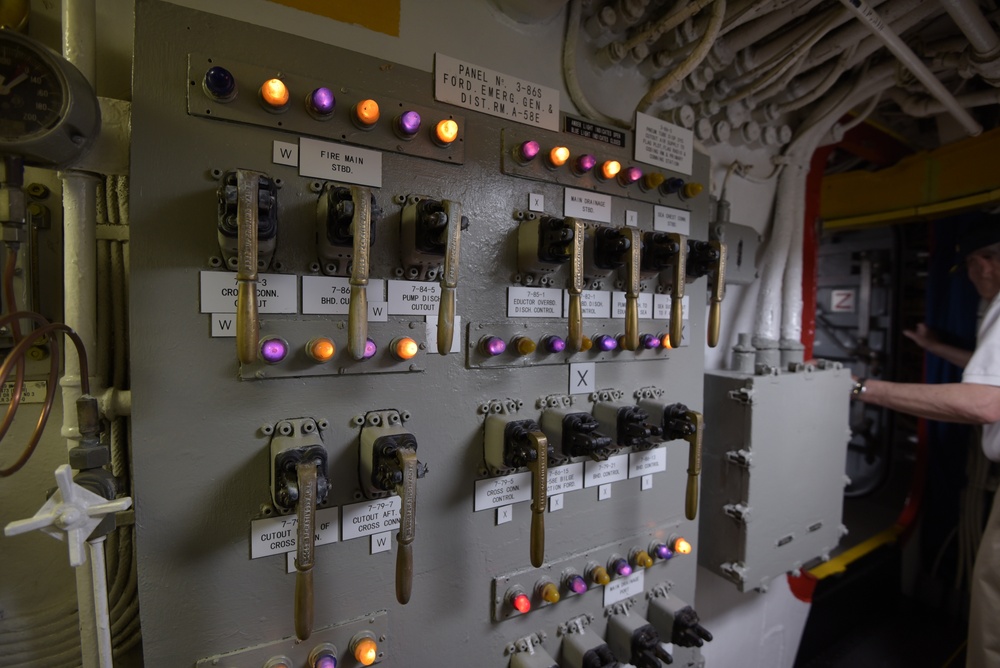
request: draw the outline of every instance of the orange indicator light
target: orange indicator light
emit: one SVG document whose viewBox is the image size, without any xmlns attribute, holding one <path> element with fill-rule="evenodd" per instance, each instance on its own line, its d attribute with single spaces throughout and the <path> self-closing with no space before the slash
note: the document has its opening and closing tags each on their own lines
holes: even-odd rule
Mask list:
<svg viewBox="0 0 1000 668">
<path fill-rule="evenodd" d="M 560 598 L 560 594 L 557 586 L 553 583 L 547 582 L 540 588 L 539 592 L 542 599 L 548 603 L 553 604 L 559 602 Z"/>
<path fill-rule="evenodd" d="M 581 350 L 583 353 L 591 349 L 593 345 L 593 341 L 589 336 L 584 336 L 582 341 Z"/>
<path fill-rule="evenodd" d="M 310 358 L 319 363 L 326 363 L 335 356 L 336 348 L 334 343 L 331 339 L 324 337 L 317 337 L 309 341 L 306 346 L 306 353 Z"/>
<path fill-rule="evenodd" d="M 517 336 L 512 343 L 513 343 L 518 355 L 523 356 L 529 355 L 535 352 L 536 348 L 536 343 L 530 338 L 522 336 Z"/>
<path fill-rule="evenodd" d="M 373 664 L 377 658 L 378 654 L 378 646 L 374 639 L 369 637 L 362 637 L 352 643 L 352 652 L 356 660 L 364 666 L 369 666 Z"/>
<path fill-rule="evenodd" d="M 602 163 L 600 173 L 603 178 L 607 180 L 614 179 L 621 170 L 621 164 L 617 161 L 613 160 L 609 160 Z"/>
<path fill-rule="evenodd" d="M 366 99 L 356 104 L 353 109 L 353 118 L 356 124 L 362 129 L 371 129 L 378 121 L 380 117 L 380 112 L 378 103 L 372 99 Z"/>
<path fill-rule="evenodd" d="M 633 557 L 635 566 L 643 568 L 648 568 L 653 565 L 653 561 L 650 555 L 645 550 L 641 550 L 636 552 Z"/>
<path fill-rule="evenodd" d="M 260 89 L 260 97 L 266 109 L 270 111 L 284 111 L 287 107 L 290 95 L 287 86 L 280 80 L 275 77 L 264 82 Z"/>
<path fill-rule="evenodd" d="M 675 537 L 672 542 L 672 548 L 675 553 L 684 554 L 690 554 L 692 550 L 691 544 L 682 537 Z"/>
<path fill-rule="evenodd" d="M 660 335 L 661 340 L 661 344 L 664 349 L 672 349 L 669 333 L 665 332 Z"/>
<path fill-rule="evenodd" d="M 570 156 L 570 152 L 568 148 L 564 146 L 559 146 L 552 149 L 551 150 L 548 155 L 548 160 L 551 167 L 556 168 L 565 165 Z"/>
<path fill-rule="evenodd" d="M 445 146 L 449 145 L 457 139 L 459 129 L 457 124 L 454 120 L 446 119 L 437 123 L 435 127 L 434 136 L 435 141 L 441 146 Z"/>
<path fill-rule="evenodd" d="M 419 352 L 419 345 L 415 340 L 409 337 L 401 337 L 393 341 L 390 346 L 391 352 L 397 359 L 405 361 L 413 358 Z"/>
</svg>

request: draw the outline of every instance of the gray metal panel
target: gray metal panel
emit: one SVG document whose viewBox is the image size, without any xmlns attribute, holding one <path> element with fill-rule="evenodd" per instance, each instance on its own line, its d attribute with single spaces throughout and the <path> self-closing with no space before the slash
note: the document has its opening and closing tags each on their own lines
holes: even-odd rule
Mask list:
<svg viewBox="0 0 1000 668">
<path fill-rule="evenodd" d="M 703 477 L 700 564 L 736 582 L 741 590 L 765 586 L 769 580 L 830 554 L 842 535 L 841 519 L 846 445 L 850 435 L 847 427 L 850 381 L 848 369 L 830 369 L 750 376 L 729 372 L 709 372 L 705 379 L 706 414 L 712 417 L 706 428 Z"/>
<path fill-rule="evenodd" d="M 317 629 L 384 608 L 389 630 L 384 666 L 507 665 L 504 649 L 513 640 L 544 629 L 547 652 L 558 655 L 557 625 L 578 614 L 594 614 L 593 631 L 603 635 L 605 623 L 598 596 L 549 607 L 500 624 L 490 621 L 492 577 L 528 566 L 528 503 L 514 506 L 514 521 L 496 527 L 493 511 L 473 512 L 473 491 L 483 460 L 481 403 L 508 397 L 523 399 L 522 416 L 537 419 L 536 398 L 566 391 L 569 367 L 469 369 L 462 354 L 422 356 L 423 372 L 291 378 L 239 382 L 233 339 L 210 339 L 210 317 L 198 311 L 198 274 L 217 251 L 213 169 L 254 168 L 282 179 L 277 257 L 288 272 L 305 276 L 315 259 L 315 194 L 294 167 L 270 164 L 272 141 L 294 142 L 296 135 L 271 127 L 232 123 L 187 114 L 187 54 L 211 48 L 217 58 L 261 65 L 450 112 L 431 98 L 431 75 L 305 40 L 159 2 L 137 2 L 132 161 L 132 321 L 133 455 L 145 665 L 176 668 L 210 656 L 291 636 L 294 578 L 286 573 L 284 556 L 248 560 L 248 527 L 269 499 L 268 440 L 258 428 L 287 417 L 327 418 L 332 506 L 358 501 L 358 429 L 350 419 L 373 409 L 406 409 L 429 474 L 419 482 L 413 595 L 406 607 L 394 601 L 394 554 L 370 554 L 366 537 L 320 547 L 315 568 Z M 450 165 L 394 153 L 383 154 L 383 187 L 374 192 L 389 221 L 380 228 L 372 258 L 372 278 L 392 278 L 400 260 L 393 218 L 400 209 L 392 197 L 414 193 L 461 202 L 471 224 L 463 236 L 458 312 L 466 323 L 504 321 L 507 288 L 516 269 L 516 228 L 510 212 L 526 206 L 529 193 L 544 194 L 547 213 L 561 215 L 562 186 L 500 173 L 502 120 L 468 112 L 464 165 Z M 668 446 L 668 472 L 642 493 L 637 479 L 614 483 L 612 499 L 598 503 L 595 488 L 566 494 L 564 510 L 548 515 L 546 557 L 552 561 L 673 523 L 697 547 L 697 525 L 683 519 L 686 450 L 682 442 Z M 598 387 L 619 387 L 629 396 L 642 386 L 665 387 L 665 398 L 700 410 L 705 329 L 704 279 L 689 286 L 692 346 L 670 352 L 669 360 L 598 364 Z M 697 561 L 691 557 L 668 564 L 678 596 L 693 601 Z M 706 239 L 707 196 L 692 200 L 692 237 Z M 341 317 L 268 316 L 268 327 L 280 332 L 281 322 L 326 324 Z M 617 197 L 612 201 L 615 225 L 624 224 L 625 209 L 651 211 L 651 205 Z M 389 317 L 384 336 L 408 334 L 415 318 Z M 695 178 L 707 183 L 708 157 L 695 155 Z M 602 153 L 631 163 L 624 150 L 605 147 Z M 692 650 L 677 649 L 677 664 L 693 661 Z M 539 141 L 555 142 L 559 135 L 537 129 Z M 640 213 L 640 227 L 652 229 L 652 216 Z"/>
</svg>

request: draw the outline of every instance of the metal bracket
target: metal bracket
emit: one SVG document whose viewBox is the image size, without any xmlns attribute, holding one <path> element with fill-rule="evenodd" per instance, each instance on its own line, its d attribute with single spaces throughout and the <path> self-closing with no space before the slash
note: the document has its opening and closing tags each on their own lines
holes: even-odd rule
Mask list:
<svg viewBox="0 0 1000 668">
<path fill-rule="evenodd" d="M 746 450 L 741 449 L 726 452 L 725 457 L 731 463 L 746 469 L 751 468 L 753 464 L 752 459 L 752 453 Z"/>
<path fill-rule="evenodd" d="M 749 507 L 742 504 L 728 504 L 723 506 L 723 510 L 726 514 L 740 522 L 745 524 L 751 522 L 751 510 Z"/>
</svg>

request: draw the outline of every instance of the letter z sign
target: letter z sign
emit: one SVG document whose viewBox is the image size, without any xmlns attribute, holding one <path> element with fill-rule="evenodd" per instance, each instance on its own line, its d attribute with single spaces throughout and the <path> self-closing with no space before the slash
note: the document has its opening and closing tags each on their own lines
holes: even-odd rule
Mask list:
<svg viewBox="0 0 1000 668">
<path fill-rule="evenodd" d="M 830 311 L 836 313 L 854 313 L 856 310 L 856 291 L 852 289 L 831 290 L 831 304 Z"/>
</svg>

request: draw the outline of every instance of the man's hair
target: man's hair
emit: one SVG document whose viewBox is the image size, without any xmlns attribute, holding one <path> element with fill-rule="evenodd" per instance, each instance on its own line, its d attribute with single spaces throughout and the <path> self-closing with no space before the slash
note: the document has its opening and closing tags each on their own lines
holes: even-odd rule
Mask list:
<svg viewBox="0 0 1000 668">
<path fill-rule="evenodd" d="M 975 254 L 988 259 L 995 259 L 1000 258 L 1000 242 L 998 242 L 993 244 L 983 247 L 971 252 L 970 255 Z"/>
</svg>

